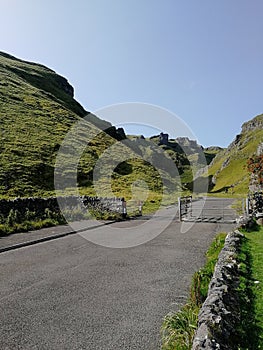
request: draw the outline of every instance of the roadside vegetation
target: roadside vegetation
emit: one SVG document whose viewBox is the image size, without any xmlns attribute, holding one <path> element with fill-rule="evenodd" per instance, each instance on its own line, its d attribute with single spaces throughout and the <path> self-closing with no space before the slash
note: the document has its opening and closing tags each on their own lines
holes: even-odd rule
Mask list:
<svg viewBox="0 0 263 350">
<path fill-rule="evenodd" d="M 57 225 L 66 223 L 64 217 L 59 213 L 50 211 L 47 207 L 44 217 L 38 217 L 35 212 L 27 210 L 23 216 L 16 210 L 11 209 L 9 213 L 8 217 L 4 218 L 2 214 L 0 214 L 0 236 L 4 236 L 12 233 L 23 232 L 27 232 L 27 231 L 40 229 L 45 227 L 49 227 Z"/>
<path fill-rule="evenodd" d="M 263 267 L 262 263 L 263 259 L 263 226 L 259 226 L 255 224 L 251 229 L 241 229 L 244 237 L 237 259 L 239 264 L 239 284 L 238 291 L 240 311 L 240 317 L 238 329 L 238 342 L 236 345 L 239 350 L 252 350 L 263 349 Z M 172 312 L 165 316 L 162 327 L 162 350 L 190 350 L 197 325 L 199 311 L 207 296 L 208 288 L 219 254 L 224 245 L 226 234 L 222 233 L 215 238 L 206 255 L 207 259 L 205 266 L 195 273 L 192 279 L 192 283 L 189 297 L 186 304 L 178 311 Z"/>
<path fill-rule="evenodd" d="M 58 225 L 66 224 L 65 219 L 61 218 L 61 220 L 49 219 L 40 219 L 38 221 L 35 217 L 33 220 L 26 220 L 21 223 L 15 222 L 11 224 L 8 222 L 9 223 L 0 224 L 0 237 L 8 235 L 14 233 L 23 232 L 27 232 L 33 230 L 38 230 L 42 228 L 50 227 Z"/>
<path fill-rule="evenodd" d="M 241 274 L 239 292 L 240 292 L 241 322 L 241 328 L 240 332 L 243 340 L 243 347 L 240 347 L 240 350 L 244 350 L 249 349 L 254 350 L 259 349 L 263 349 L 263 263 L 262 265 L 263 257 L 263 226 L 259 226 L 255 224 L 250 230 L 242 230 L 245 237 L 239 256 Z"/>
<path fill-rule="evenodd" d="M 189 298 L 186 304 L 177 312 L 172 312 L 165 316 L 162 327 L 162 350 L 187 350 L 191 349 L 194 335 L 197 326 L 199 310 L 206 298 L 210 281 L 213 275 L 214 269 L 218 256 L 224 245 L 226 233 L 219 233 L 212 243 L 206 254 L 206 262 L 204 266 L 193 275 Z"/>
</svg>

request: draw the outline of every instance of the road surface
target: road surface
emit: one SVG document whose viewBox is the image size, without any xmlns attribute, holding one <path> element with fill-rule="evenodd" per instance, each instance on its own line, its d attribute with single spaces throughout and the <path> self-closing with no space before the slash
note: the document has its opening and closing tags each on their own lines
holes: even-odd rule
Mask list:
<svg viewBox="0 0 263 350">
<path fill-rule="evenodd" d="M 181 224 L 174 219 L 169 226 L 157 237 L 143 244 L 129 248 L 109 248 L 94 244 L 77 234 L 7 252 L 0 253 L 0 350 L 40 350 L 73 350 L 77 349 L 98 350 L 156 350 L 160 348 L 160 329 L 163 317 L 170 311 L 178 309 L 180 305 L 186 301 L 192 274 L 203 265 L 205 259 L 204 254 L 217 232 L 222 231 L 230 232 L 234 225 L 207 223 L 188 224 L 191 228 L 182 233 Z M 137 226 L 147 220 L 141 219 L 141 221 L 128 221 L 111 224 L 120 230 Z M 104 228 L 95 228 L 92 232 L 100 234 Z M 153 229 L 157 222 L 152 221 Z"/>
</svg>

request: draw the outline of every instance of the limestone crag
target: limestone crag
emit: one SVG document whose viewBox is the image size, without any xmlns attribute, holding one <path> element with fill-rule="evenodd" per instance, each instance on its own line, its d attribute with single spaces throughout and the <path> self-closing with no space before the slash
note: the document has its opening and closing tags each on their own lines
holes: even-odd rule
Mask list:
<svg viewBox="0 0 263 350">
<path fill-rule="evenodd" d="M 187 137 L 180 137 L 176 138 L 176 142 L 185 150 L 186 149 L 189 151 L 186 153 L 198 153 L 203 150 L 203 147 L 198 144 L 196 140 L 191 140 Z"/>
<path fill-rule="evenodd" d="M 56 81 L 59 88 L 61 89 L 73 98 L 74 96 L 74 89 L 64 77 L 57 75 L 56 76 Z"/>
<path fill-rule="evenodd" d="M 257 129 L 262 129 L 263 127 L 263 115 L 260 115 L 242 125 L 242 133 L 243 133 Z"/>
<path fill-rule="evenodd" d="M 263 155 L 263 142 L 261 143 L 260 143 L 257 150 L 257 154 L 258 156 Z"/>
</svg>

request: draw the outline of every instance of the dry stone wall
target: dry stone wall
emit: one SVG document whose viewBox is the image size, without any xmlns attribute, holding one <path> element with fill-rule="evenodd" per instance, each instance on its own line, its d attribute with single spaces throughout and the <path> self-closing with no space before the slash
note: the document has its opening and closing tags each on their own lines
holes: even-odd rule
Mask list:
<svg viewBox="0 0 263 350">
<path fill-rule="evenodd" d="M 192 350 L 209 349 L 217 349 L 232 350 L 236 349 L 237 339 L 238 339 L 237 328 L 240 321 L 239 300 L 237 289 L 239 282 L 239 271 L 237 259 L 237 255 L 242 241 L 243 236 L 238 230 L 228 234 L 223 248 L 219 256 L 209 288 L 208 295 L 199 313 L 198 322 L 198 326 L 193 343 Z"/>
<path fill-rule="evenodd" d="M 48 212 L 60 214 L 60 208 L 58 202 L 65 208 L 69 210 L 74 210 L 80 207 L 84 204 L 85 207 L 100 210 L 102 211 L 117 212 L 122 204 L 120 198 L 104 198 L 84 196 L 69 196 L 65 197 L 56 198 L 58 197 L 40 198 L 17 198 L 12 200 L 2 199 L 0 201 L 0 214 L 1 220 L 5 220 L 10 214 L 10 212 L 15 213 L 21 220 L 25 219 L 29 212 L 32 219 L 37 218 L 45 218 Z"/>
</svg>

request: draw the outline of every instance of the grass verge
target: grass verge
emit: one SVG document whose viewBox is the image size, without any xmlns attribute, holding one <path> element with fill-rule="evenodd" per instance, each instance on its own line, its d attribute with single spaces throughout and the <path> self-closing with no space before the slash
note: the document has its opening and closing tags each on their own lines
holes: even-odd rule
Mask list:
<svg viewBox="0 0 263 350">
<path fill-rule="evenodd" d="M 263 267 L 262 263 L 263 259 L 263 227 L 255 225 L 251 230 L 247 231 L 242 230 L 245 237 L 239 256 L 240 276 L 239 296 L 240 294 L 241 321 L 240 338 L 243 339 L 242 344 L 239 349 L 241 350 L 250 349 L 263 349 Z"/>
<path fill-rule="evenodd" d="M 66 224 L 70 221 L 78 221 L 91 219 L 104 220 L 119 220 L 122 218 L 121 214 L 97 209 L 89 208 L 89 211 L 84 212 L 79 208 L 72 209 L 72 208 L 64 209 L 63 213 L 59 211 L 51 211 L 47 207 L 43 216 L 35 212 L 27 211 L 23 216 L 16 210 L 11 209 L 7 219 L 0 215 L 0 237 L 15 233 L 26 232 L 32 230 L 38 230 L 42 228 L 49 227 Z M 67 221 L 64 216 L 62 216 L 66 214 Z"/>
<path fill-rule="evenodd" d="M 218 258 L 218 256 L 224 245 L 226 233 L 219 233 L 212 243 L 206 254 L 206 258 L 207 258 L 205 266 L 203 267 L 193 275 L 191 288 L 190 291 L 190 295 L 186 304 L 177 312 L 172 312 L 165 316 L 161 330 L 162 336 L 162 350 L 191 350 L 194 334 L 197 327 L 199 309 L 206 298 L 210 281 L 214 272 L 214 268 Z"/>
<path fill-rule="evenodd" d="M 0 237 L 15 233 L 23 232 L 27 232 L 33 230 L 38 230 L 42 228 L 50 227 L 58 225 L 65 224 L 65 221 L 60 221 L 52 219 L 42 219 L 44 220 L 25 221 L 22 223 L 16 223 L 11 226 L 7 224 L 0 224 Z"/>
</svg>

